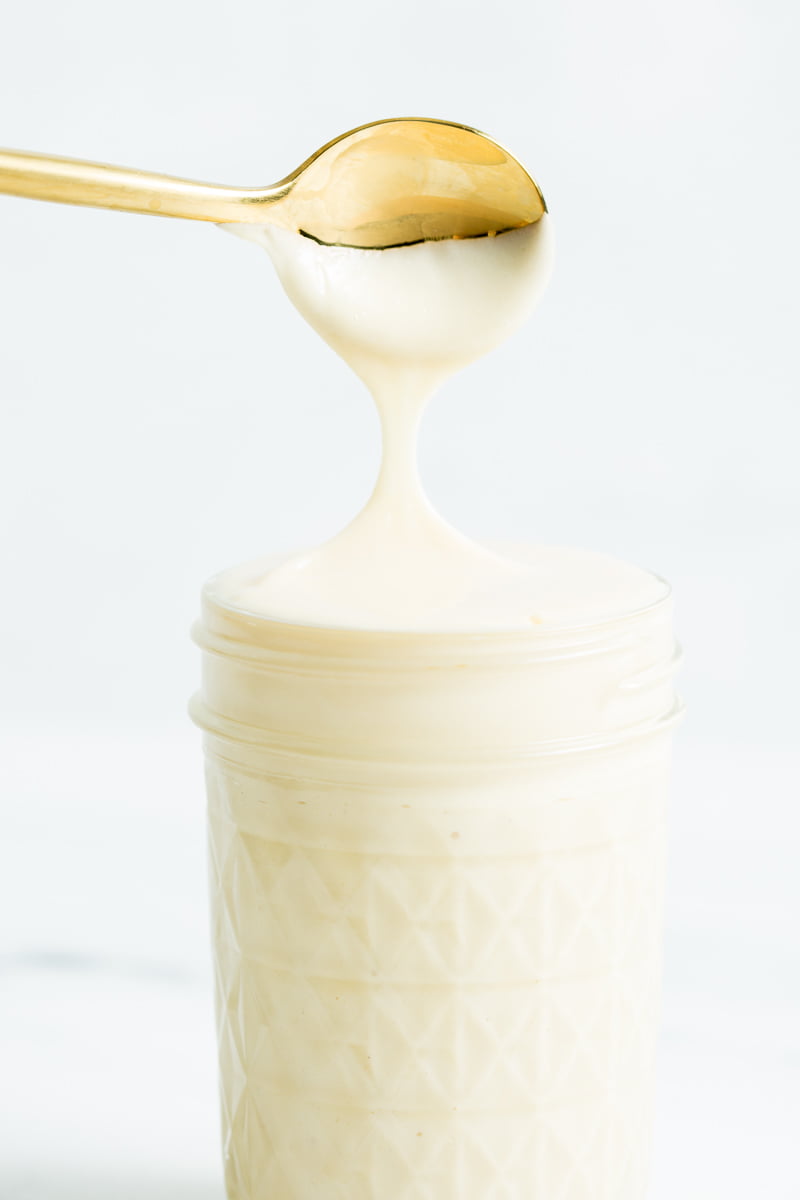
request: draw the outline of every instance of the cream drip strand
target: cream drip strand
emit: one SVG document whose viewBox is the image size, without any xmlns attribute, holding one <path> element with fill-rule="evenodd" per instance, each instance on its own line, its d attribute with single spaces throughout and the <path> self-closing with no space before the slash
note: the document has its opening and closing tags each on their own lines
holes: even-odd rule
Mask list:
<svg viewBox="0 0 800 1200">
<path fill-rule="evenodd" d="M 532 226 L 490 238 L 434 242 L 378 252 L 322 245 L 285 230 L 252 226 L 226 227 L 267 248 L 286 293 L 309 323 L 353 369 L 372 392 L 381 421 L 384 458 L 375 489 L 364 510 L 333 540 L 286 561 L 243 574 L 240 593 L 228 595 L 229 603 L 258 615 L 298 624 L 370 630 L 452 631 L 522 630 L 601 620 L 648 606 L 664 597 L 664 584 L 643 570 L 601 555 L 561 548 L 521 547 L 497 552 L 469 539 L 442 519 L 424 495 L 416 465 L 416 435 L 428 398 L 444 380 L 506 340 L 525 320 L 545 289 L 552 267 L 553 241 L 549 216 Z"/>
<path fill-rule="evenodd" d="M 551 270 L 553 246 L 549 217 L 534 225 L 492 238 L 431 242 L 379 252 L 325 246 L 281 229 L 240 226 L 226 228 L 267 248 L 286 293 L 304 317 L 369 387 L 379 411 L 383 440 L 383 462 L 374 492 L 364 511 L 334 540 L 274 568 L 246 589 L 239 602 L 257 613 L 282 619 L 365 628 L 526 627 L 536 582 L 528 568 L 474 543 L 441 519 L 424 496 L 416 465 L 416 435 L 427 399 L 444 380 L 503 341 L 523 323 L 544 290 Z"/>
</svg>

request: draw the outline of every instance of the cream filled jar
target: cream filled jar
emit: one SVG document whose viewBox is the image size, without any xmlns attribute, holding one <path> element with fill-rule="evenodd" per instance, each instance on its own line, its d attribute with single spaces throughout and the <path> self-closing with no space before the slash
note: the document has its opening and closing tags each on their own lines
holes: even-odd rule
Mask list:
<svg viewBox="0 0 800 1200">
<path fill-rule="evenodd" d="M 207 584 L 195 636 L 203 652 L 203 681 L 192 710 L 205 735 L 209 810 L 211 885 L 226 1176 L 230 1200 L 529 1200 L 533 1196 L 575 1200 L 644 1200 L 659 989 L 665 815 L 671 733 L 680 709 L 671 684 L 677 658 L 668 587 L 655 577 L 618 563 L 617 588 L 599 586 L 613 559 L 566 550 L 571 581 L 582 565 L 588 602 L 561 624 L 553 617 L 517 630 L 403 632 L 296 625 L 249 611 L 238 602 L 264 565 L 225 572 Z"/>
</svg>

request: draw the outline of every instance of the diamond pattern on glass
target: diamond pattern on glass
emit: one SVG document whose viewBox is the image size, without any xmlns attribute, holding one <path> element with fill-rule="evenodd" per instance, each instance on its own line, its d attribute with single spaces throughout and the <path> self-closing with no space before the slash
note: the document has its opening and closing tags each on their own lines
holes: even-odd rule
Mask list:
<svg viewBox="0 0 800 1200">
<path fill-rule="evenodd" d="M 217 764 L 209 766 L 210 852 L 224 1139 L 230 1200 L 643 1200 L 645 1185 L 656 1002 L 663 846 L 663 781 L 650 770 L 617 779 L 608 771 L 601 791 L 578 799 L 550 795 L 545 781 L 529 780 L 530 802 L 500 785 L 492 812 L 476 813 L 457 792 L 411 807 L 401 841 L 373 818 L 366 840 L 356 798 L 331 790 L 318 794 Z M 325 812 L 336 810 L 335 835 L 325 844 Z M 492 822 L 490 845 L 483 853 L 478 829 Z"/>
</svg>

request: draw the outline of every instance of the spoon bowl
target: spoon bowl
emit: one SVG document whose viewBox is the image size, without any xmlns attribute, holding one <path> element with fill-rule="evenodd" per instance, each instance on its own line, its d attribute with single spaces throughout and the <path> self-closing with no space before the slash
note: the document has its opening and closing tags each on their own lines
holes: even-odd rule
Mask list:
<svg viewBox="0 0 800 1200">
<path fill-rule="evenodd" d="M 426 241 L 492 235 L 534 224 L 547 210 L 538 185 L 511 154 L 487 135 L 453 122 L 420 118 L 395 118 L 360 126 L 327 143 L 284 179 L 267 187 L 242 189 L 202 183 L 108 165 L 0 149 L 0 193 L 68 203 L 224 223 L 274 223 L 324 244 L 380 249 Z"/>
</svg>

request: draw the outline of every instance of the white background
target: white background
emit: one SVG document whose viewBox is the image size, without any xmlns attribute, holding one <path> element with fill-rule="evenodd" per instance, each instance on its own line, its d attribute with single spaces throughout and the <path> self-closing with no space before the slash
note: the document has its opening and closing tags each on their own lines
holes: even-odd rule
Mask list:
<svg viewBox="0 0 800 1200">
<path fill-rule="evenodd" d="M 560 244 L 556 275 L 537 317 L 514 341 L 446 386 L 425 420 L 420 461 L 433 502 L 468 534 L 587 545 L 651 566 L 674 583 L 689 716 L 677 739 L 660 1100 L 652 1200 L 800 1197 L 796 1152 L 799 1028 L 797 699 L 800 493 L 797 468 L 798 162 L 797 7 L 786 0 L 569 0 L 490 6 L 429 0 L 385 7 L 366 0 L 118 4 L 32 0 L 7 10 L 1 24 L 0 143 L 239 184 L 271 183 L 339 131 L 384 115 L 436 115 L 477 125 L 507 144 L 536 175 L 547 197 Z M 263 253 L 206 225 L 0 199 L 2 638 L 0 784 L 0 1197 L 4 1200 L 221 1200 L 206 908 L 200 743 L 184 712 L 199 668 L 188 634 L 202 580 L 218 568 L 267 551 L 320 541 L 345 523 L 368 495 L 377 465 L 378 427 L 363 389 L 288 306 Z"/>
</svg>

